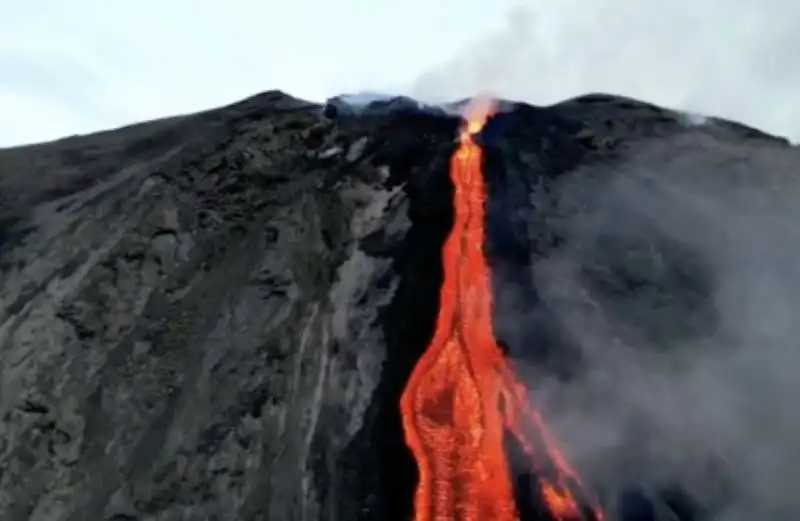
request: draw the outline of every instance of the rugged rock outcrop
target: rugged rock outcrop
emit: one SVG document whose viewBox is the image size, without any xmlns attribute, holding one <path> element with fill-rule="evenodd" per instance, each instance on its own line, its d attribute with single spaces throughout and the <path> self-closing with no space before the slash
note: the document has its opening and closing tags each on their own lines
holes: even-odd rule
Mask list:
<svg viewBox="0 0 800 521">
<path fill-rule="evenodd" d="M 336 521 L 409 519 L 415 467 L 402 441 L 397 403 L 404 382 L 431 335 L 441 279 L 440 249 L 452 219 L 447 161 L 459 121 L 454 117 L 397 103 L 384 110 L 336 112 L 273 91 L 218 110 L 0 152 L 0 518 L 9 521 L 155 520 Z M 563 310 L 589 309 L 586 316 L 612 315 L 631 327 L 605 333 L 622 342 L 642 339 L 664 350 L 681 339 L 702 337 L 716 326 L 712 267 L 688 245 L 672 241 L 659 221 L 624 197 L 608 197 L 608 186 L 625 187 L 631 178 L 652 184 L 651 177 L 631 174 L 642 149 L 666 164 L 685 155 L 730 163 L 754 149 L 792 155 L 787 141 L 717 119 L 699 123 L 672 111 L 616 96 L 589 95 L 544 108 L 511 103 L 483 131 L 489 189 L 487 250 L 495 275 L 497 336 L 523 365 L 567 380 L 581 370 L 584 355 Z M 580 271 L 581 288 L 557 284 L 566 265 Z M 521 502 L 532 502 L 526 476 L 519 476 Z M 658 302 L 641 321 L 642 300 Z M 674 172 L 677 181 L 694 179 L 688 172 Z M 712 191 L 717 180 L 697 183 Z"/>
</svg>

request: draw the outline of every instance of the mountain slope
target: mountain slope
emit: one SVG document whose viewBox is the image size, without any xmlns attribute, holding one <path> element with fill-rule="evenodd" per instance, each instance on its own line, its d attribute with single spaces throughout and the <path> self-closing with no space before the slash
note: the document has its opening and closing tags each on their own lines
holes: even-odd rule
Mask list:
<svg viewBox="0 0 800 521">
<path fill-rule="evenodd" d="M 0 517 L 9 520 L 365 520 L 408 519 L 415 470 L 401 437 L 397 402 L 407 376 L 431 335 L 441 280 L 440 247 L 452 221 L 447 165 L 458 118 L 411 109 L 358 111 L 338 117 L 279 92 L 269 92 L 218 110 L 0 152 Z M 512 103 L 483 132 L 489 190 L 487 247 L 494 274 L 496 334 L 523 366 L 568 380 L 578 378 L 586 358 L 574 321 L 603 338 L 665 350 L 710 334 L 719 324 L 714 265 L 695 236 L 678 241 L 671 230 L 686 226 L 661 195 L 642 194 L 655 181 L 640 172 L 655 163 L 672 165 L 670 186 L 710 195 L 727 185 L 762 186 L 767 178 L 706 165 L 742 163 L 755 153 L 781 157 L 789 164 L 797 153 L 785 140 L 718 119 L 697 125 L 678 113 L 625 98 L 597 94 L 542 108 Z M 681 157 L 709 174 L 699 181 L 695 171 L 673 168 Z M 614 481 L 589 469 L 591 483 Z M 777 209 L 790 191 L 771 199 Z M 523 485 L 519 495 L 535 502 Z M 619 470 L 614 479 L 634 475 Z"/>
</svg>

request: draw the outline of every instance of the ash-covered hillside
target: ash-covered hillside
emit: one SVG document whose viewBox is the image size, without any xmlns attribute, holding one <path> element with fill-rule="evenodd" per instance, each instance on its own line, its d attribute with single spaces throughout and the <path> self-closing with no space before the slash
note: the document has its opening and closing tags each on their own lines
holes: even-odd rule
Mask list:
<svg viewBox="0 0 800 521">
<path fill-rule="evenodd" d="M 0 150 L 0 518 L 9 521 L 229 521 L 408 521 L 416 470 L 402 437 L 398 403 L 405 381 L 432 334 L 442 276 L 440 249 L 453 220 L 447 166 L 460 120 L 451 113 L 397 100 L 368 106 L 314 105 L 273 90 L 217 110 L 32 146 Z M 543 108 L 507 102 L 481 134 L 488 190 L 486 251 L 493 271 L 495 333 L 519 368 L 562 445 L 616 520 L 793 520 L 799 506 L 796 492 L 800 428 L 789 416 L 798 361 L 793 321 L 800 281 L 796 264 L 800 153 L 784 140 L 729 121 L 698 119 L 631 99 L 595 93 Z M 536 519 L 533 477 L 514 465 L 522 517 Z"/>
</svg>

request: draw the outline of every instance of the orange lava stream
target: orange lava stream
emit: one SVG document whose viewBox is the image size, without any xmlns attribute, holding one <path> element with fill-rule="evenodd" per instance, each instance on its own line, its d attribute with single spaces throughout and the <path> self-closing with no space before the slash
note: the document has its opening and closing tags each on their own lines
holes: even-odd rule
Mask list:
<svg viewBox="0 0 800 521">
<path fill-rule="evenodd" d="M 539 495 L 554 521 L 582 520 L 586 511 L 579 506 L 580 480 L 560 451 L 538 412 L 529 402 L 525 388 L 518 380 L 493 335 L 491 312 L 490 271 L 483 250 L 486 195 L 482 170 L 482 150 L 473 138 L 493 112 L 493 104 L 483 101 L 471 106 L 465 116 L 466 123 L 459 136 L 460 144 L 450 161 L 450 173 L 454 186 L 455 223 L 443 247 L 444 279 L 440 295 L 440 307 L 432 341 L 412 372 L 401 399 L 401 410 L 406 441 L 418 465 L 419 479 L 414 498 L 414 521 L 518 521 L 519 515 L 503 440 L 504 428 L 511 432 L 531 460 L 532 467 L 541 477 Z M 593 521 L 602 521 L 603 515 L 598 507 L 589 505 Z"/>
</svg>

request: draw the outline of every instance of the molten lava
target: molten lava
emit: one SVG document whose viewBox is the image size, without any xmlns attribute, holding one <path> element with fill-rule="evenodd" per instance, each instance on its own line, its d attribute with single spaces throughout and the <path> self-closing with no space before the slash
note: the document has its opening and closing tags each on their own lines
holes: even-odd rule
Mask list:
<svg viewBox="0 0 800 521">
<path fill-rule="evenodd" d="M 401 410 L 406 441 L 418 465 L 419 479 L 414 498 L 414 521 L 517 521 L 519 516 L 511 473 L 504 446 L 504 432 L 508 431 L 515 437 L 531 461 L 531 469 L 539 478 L 539 497 L 554 521 L 591 519 L 599 521 L 604 517 L 599 508 L 586 501 L 577 475 L 561 453 L 538 412 L 528 400 L 524 386 L 519 382 L 493 335 L 491 315 L 490 271 L 483 250 L 486 195 L 482 169 L 482 151 L 474 138 L 494 111 L 491 102 L 483 101 L 471 105 L 465 114 L 465 124 L 459 135 L 459 145 L 450 162 L 450 173 L 454 186 L 454 225 L 443 247 L 444 279 L 440 294 L 440 305 L 434 334 L 430 344 L 411 374 L 401 400 Z"/>
</svg>

